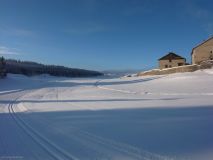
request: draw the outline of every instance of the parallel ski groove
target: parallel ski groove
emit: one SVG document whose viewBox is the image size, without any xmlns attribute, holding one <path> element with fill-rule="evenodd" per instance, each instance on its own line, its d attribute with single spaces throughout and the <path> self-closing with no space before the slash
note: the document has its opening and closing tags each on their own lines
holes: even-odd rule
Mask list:
<svg viewBox="0 0 213 160">
<path fill-rule="evenodd" d="M 8 107 L 9 112 L 15 121 L 24 131 L 27 135 L 28 135 L 39 145 L 52 157 L 56 160 L 78 160 L 78 159 L 58 146 L 39 133 L 34 129 L 30 126 L 22 119 L 16 114 L 13 108 L 13 103 L 10 103 Z"/>
</svg>

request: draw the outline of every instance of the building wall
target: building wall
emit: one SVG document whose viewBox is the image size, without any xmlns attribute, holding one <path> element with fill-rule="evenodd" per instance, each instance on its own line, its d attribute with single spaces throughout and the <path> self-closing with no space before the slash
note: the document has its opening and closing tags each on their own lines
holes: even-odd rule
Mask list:
<svg viewBox="0 0 213 160">
<path fill-rule="evenodd" d="M 213 67 L 213 61 L 210 61 L 202 63 L 199 65 L 196 64 L 192 65 L 186 65 L 178 67 L 163 69 L 156 69 L 150 70 L 143 72 L 138 73 L 137 76 L 142 76 L 159 75 L 171 74 L 176 73 L 189 72 L 193 72 L 197 70 L 204 69 L 209 69 Z"/>
<path fill-rule="evenodd" d="M 176 73 L 189 72 L 193 72 L 197 70 L 202 69 L 202 66 L 198 65 L 185 65 L 185 66 L 170 68 L 159 70 L 161 69 L 155 69 L 139 73 L 138 72 L 138 76 L 159 75 L 171 74 Z M 207 68 L 211 68 L 209 65 Z"/>
<path fill-rule="evenodd" d="M 171 60 L 171 62 L 168 60 L 160 60 L 159 63 L 159 67 L 160 69 L 169 68 L 180 66 L 179 63 L 182 63 L 182 65 L 185 65 L 186 62 L 185 59 L 179 59 L 175 60 Z"/>
<path fill-rule="evenodd" d="M 192 55 L 192 64 L 200 64 L 202 61 L 209 60 L 213 59 L 213 39 L 210 40 L 198 47 L 193 50 Z"/>
</svg>

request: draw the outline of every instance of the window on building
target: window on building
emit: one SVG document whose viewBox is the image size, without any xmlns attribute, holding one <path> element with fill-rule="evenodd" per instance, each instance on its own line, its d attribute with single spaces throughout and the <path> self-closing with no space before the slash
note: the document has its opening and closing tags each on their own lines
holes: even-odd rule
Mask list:
<svg viewBox="0 0 213 160">
<path fill-rule="evenodd" d="M 165 68 L 168 68 L 168 65 L 165 65 Z"/>
<path fill-rule="evenodd" d="M 213 53 L 210 53 L 210 55 L 209 59 L 212 60 L 213 60 Z M 212 51 L 211 50 L 211 52 L 212 52 Z"/>
<path fill-rule="evenodd" d="M 178 63 L 178 66 L 183 66 L 183 63 Z"/>
<path fill-rule="evenodd" d="M 172 62 L 172 59 L 169 59 L 169 62 Z"/>
<path fill-rule="evenodd" d="M 169 65 L 169 69 L 170 68 L 173 66 Z"/>
</svg>

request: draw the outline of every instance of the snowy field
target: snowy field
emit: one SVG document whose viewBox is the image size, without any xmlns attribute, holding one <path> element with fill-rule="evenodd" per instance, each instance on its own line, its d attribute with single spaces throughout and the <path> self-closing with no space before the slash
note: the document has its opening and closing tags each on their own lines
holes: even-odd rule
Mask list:
<svg viewBox="0 0 213 160">
<path fill-rule="evenodd" d="M 45 75 L 30 78 L 19 75 L 10 75 L 5 79 L 0 79 L 0 160 L 18 159 L 31 160 L 132 160 L 212 160 L 213 154 L 213 70 L 197 71 L 193 73 L 181 73 L 163 76 L 132 77 L 108 79 L 101 78 L 73 79 L 52 77 Z"/>
</svg>

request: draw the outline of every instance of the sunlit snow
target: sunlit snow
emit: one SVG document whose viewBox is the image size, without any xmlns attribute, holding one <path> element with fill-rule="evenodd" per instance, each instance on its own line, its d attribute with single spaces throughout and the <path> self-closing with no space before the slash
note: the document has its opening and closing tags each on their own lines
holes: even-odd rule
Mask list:
<svg viewBox="0 0 213 160">
<path fill-rule="evenodd" d="M 154 160 L 212 160 L 213 156 L 213 84 L 213 69 L 189 73 L 182 73 L 160 76 L 134 77 L 126 77 L 107 79 L 103 77 L 82 79 L 76 78 L 71 79 L 67 78 L 58 78 L 45 75 L 33 77 L 27 77 L 19 75 L 10 75 L 5 79 L 0 79 L 0 159 L 8 159 L 16 158 L 29 160 L 30 159 L 43 159 L 47 160 L 52 159 L 107 160 L 127 160 L 131 159 Z"/>
</svg>

